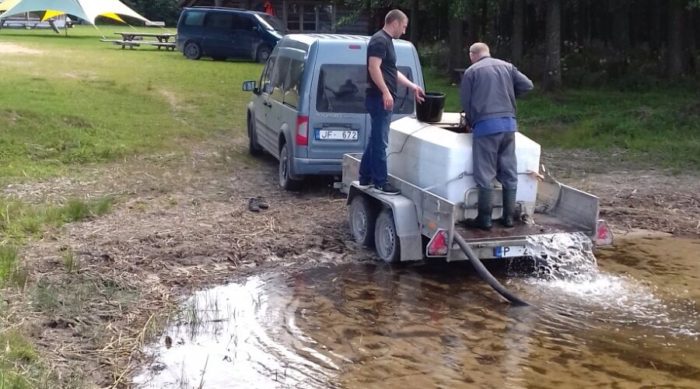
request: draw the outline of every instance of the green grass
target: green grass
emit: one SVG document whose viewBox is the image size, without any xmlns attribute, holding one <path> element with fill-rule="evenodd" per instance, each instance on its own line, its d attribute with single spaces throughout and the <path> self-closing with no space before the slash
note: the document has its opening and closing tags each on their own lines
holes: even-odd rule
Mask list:
<svg viewBox="0 0 700 389">
<path fill-rule="evenodd" d="M 246 62 L 188 61 L 179 52 L 161 51 L 146 47 L 131 50 L 98 41 L 102 35 L 113 39 L 115 32 L 129 27 L 100 27 L 99 31 L 86 25 L 69 30 L 68 37 L 48 31 L 0 30 L 0 43 L 12 43 L 38 52 L 34 54 L 1 54 L 0 61 L 3 75 L 0 79 L 0 160 L 0 177 L 42 177 L 63 174 L 71 165 L 114 160 L 129 155 L 177 148 L 182 140 L 203 138 L 212 133 L 239 133 L 244 126 L 245 103 L 251 95 L 241 91 L 241 81 L 259 78 L 260 64 Z"/>
<path fill-rule="evenodd" d="M 4 285 L 6 281 L 11 279 L 15 273 L 17 269 L 17 265 L 18 261 L 17 251 L 16 247 L 9 245 L 4 244 L 0 246 L 0 288 Z"/>
<path fill-rule="evenodd" d="M 545 148 L 590 149 L 603 153 L 615 149 L 625 150 L 628 157 L 644 166 L 658 166 L 695 171 L 700 170 L 700 103 L 695 87 L 675 87 L 642 92 L 630 91 L 624 92 L 608 89 L 565 90 L 555 94 L 545 94 L 537 91 L 518 101 L 518 118 L 520 130 Z M 446 111 L 461 111 L 457 87 L 433 72 L 426 72 L 427 89 L 447 92 Z"/>
<path fill-rule="evenodd" d="M 15 330 L 11 330 L 6 332 L 0 332 L 0 344 L 3 350 L 0 354 L 0 389 L 28 389 L 40 387 L 49 387 L 50 373 L 44 367 L 41 362 L 37 351 L 24 335 Z"/>
<path fill-rule="evenodd" d="M 114 200 L 110 197 L 106 197 L 88 201 L 69 199 L 65 205 L 34 205 L 14 200 L 8 200 L 0 198 L 0 238 L 0 244 L 9 243 L 21 243 L 27 238 L 36 237 L 48 226 L 59 227 L 64 224 L 99 216 L 108 213 Z"/>
</svg>

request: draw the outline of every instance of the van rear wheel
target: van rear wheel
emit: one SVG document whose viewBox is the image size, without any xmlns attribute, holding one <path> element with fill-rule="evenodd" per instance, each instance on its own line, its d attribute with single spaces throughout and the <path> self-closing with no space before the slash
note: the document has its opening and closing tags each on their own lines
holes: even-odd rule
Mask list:
<svg viewBox="0 0 700 389">
<path fill-rule="evenodd" d="M 190 42 L 186 42 L 183 49 L 183 53 L 185 57 L 189 59 L 196 60 L 200 59 L 202 54 L 201 47 L 196 42 L 188 41 Z"/>
<path fill-rule="evenodd" d="M 283 189 L 291 191 L 298 190 L 301 185 L 301 181 L 296 179 L 291 178 L 291 170 L 292 158 L 290 149 L 285 143 L 280 150 L 278 171 L 279 175 L 279 184 Z"/>
</svg>

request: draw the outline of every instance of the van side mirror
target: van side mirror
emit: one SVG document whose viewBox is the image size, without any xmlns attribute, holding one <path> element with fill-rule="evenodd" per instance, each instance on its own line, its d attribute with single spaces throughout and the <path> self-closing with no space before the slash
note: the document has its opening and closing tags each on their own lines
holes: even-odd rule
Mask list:
<svg viewBox="0 0 700 389">
<path fill-rule="evenodd" d="M 244 91 L 251 92 L 249 91 L 256 92 L 257 92 L 257 88 L 256 81 L 252 80 L 248 81 L 244 81 L 242 85 L 242 90 Z"/>
</svg>

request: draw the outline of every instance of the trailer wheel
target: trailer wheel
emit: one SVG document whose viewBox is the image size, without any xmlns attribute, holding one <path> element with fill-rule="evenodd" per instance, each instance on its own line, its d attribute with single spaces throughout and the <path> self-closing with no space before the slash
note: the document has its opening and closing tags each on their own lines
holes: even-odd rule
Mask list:
<svg viewBox="0 0 700 389">
<path fill-rule="evenodd" d="M 394 263 L 399 261 L 400 255 L 400 246 L 393 217 L 393 212 L 389 209 L 384 209 L 377 218 L 375 226 L 374 236 L 376 252 L 381 259 L 388 263 Z"/>
<path fill-rule="evenodd" d="M 351 202 L 349 210 L 349 223 L 352 235 L 355 241 L 363 246 L 372 247 L 374 243 L 375 221 L 376 223 L 377 213 L 372 207 L 369 201 L 365 196 L 360 194 L 354 197 Z"/>
</svg>

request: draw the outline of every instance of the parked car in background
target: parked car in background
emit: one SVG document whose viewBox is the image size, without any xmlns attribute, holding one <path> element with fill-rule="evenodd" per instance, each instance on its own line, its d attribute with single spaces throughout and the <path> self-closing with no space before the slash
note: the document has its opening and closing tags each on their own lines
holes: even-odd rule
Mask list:
<svg viewBox="0 0 700 389">
<path fill-rule="evenodd" d="M 259 81 L 244 81 L 243 90 L 253 92 L 247 111 L 247 125 L 250 153 L 256 155 L 265 151 L 279 159 L 279 185 L 286 189 L 296 189 L 305 175 L 340 175 L 342 170 L 342 158 L 345 153 L 362 153 L 369 139 L 370 119 L 365 107 L 365 94 L 368 87 L 366 57 L 367 44 L 370 37 L 364 36 L 325 34 L 288 34 L 278 43 L 267 62 Z M 422 87 L 423 83 L 422 71 L 416 49 L 409 41 L 394 40 L 398 70 Z M 393 120 L 415 113 L 415 99 L 407 88 L 399 88 L 394 109 Z"/>
<path fill-rule="evenodd" d="M 195 60 L 203 56 L 210 57 L 216 60 L 224 60 L 228 58 L 249 58 L 259 62 L 266 62 L 276 44 L 286 32 L 282 22 L 275 17 L 261 12 L 229 8 L 201 7 L 184 8 L 177 24 L 177 49 L 183 53 L 185 57 Z"/>
</svg>

